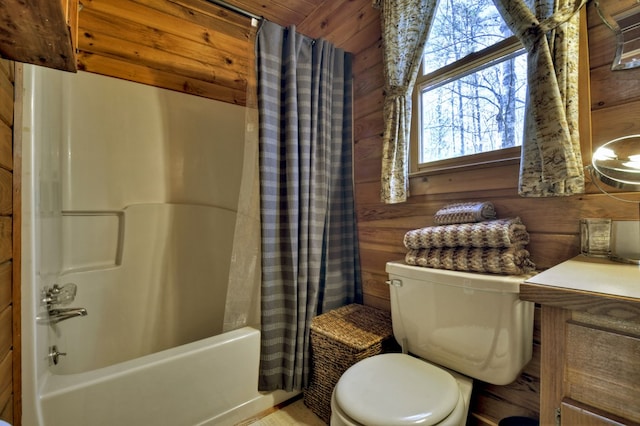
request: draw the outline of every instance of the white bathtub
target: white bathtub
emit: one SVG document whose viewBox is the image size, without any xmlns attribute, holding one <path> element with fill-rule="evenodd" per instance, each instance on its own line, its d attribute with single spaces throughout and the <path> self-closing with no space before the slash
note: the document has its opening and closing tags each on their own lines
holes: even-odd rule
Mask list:
<svg viewBox="0 0 640 426">
<path fill-rule="evenodd" d="M 196 205 L 156 203 L 129 206 L 120 212 L 63 213 L 64 271 L 58 278 L 58 284 L 72 283 L 77 286 L 77 295 L 70 306 L 86 308 L 87 316 L 69 319 L 49 326 L 49 342 L 68 354 L 50 369 L 56 374 L 81 373 L 214 336 L 222 333 L 235 223 L 235 212 L 220 208 Z"/>
<path fill-rule="evenodd" d="M 89 234 L 95 222 L 116 220 L 124 223 L 121 243 L 105 244 L 106 247 L 116 247 L 114 259 L 120 259 L 110 266 L 73 269 L 59 277 L 77 284 L 77 295 L 72 305 L 87 308 L 88 316 L 72 318 L 56 324 L 38 324 L 49 330 L 48 343 L 67 353 L 55 365 L 51 365 L 42 378 L 39 393 L 42 426 L 95 426 L 106 425 L 157 426 L 232 425 L 295 395 L 282 392 L 262 394 L 257 391 L 260 343 L 260 331 L 249 326 L 222 334 L 230 255 L 227 248 L 233 236 L 235 214 L 224 209 L 189 205 L 152 204 L 132 206 L 119 215 L 101 214 L 96 215 L 74 214 L 69 219 L 83 224 L 71 234 Z M 88 256 L 68 248 L 66 258 L 76 259 Z"/>
<path fill-rule="evenodd" d="M 260 333 L 254 326 L 223 333 L 230 271 L 233 256 L 248 256 L 259 249 L 236 243 L 235 232 L 242 154 L 236 151 L 244 134 L 244 112 L 239 107 L 84 73 L 72 74 L 26 65 L 24 75 L 22 263 L 22 420 L 24 426 L 159 426 L 232 425 L 293 397 L 295 393 L 275 392 L 263 394 L 257 391 Z M 70 307 L 86 308 L 88 315 L 47 325 L 45 307 L 41 302 L 43 289 L 54 284 L 76 283 L 78 292 Z M 63 353 L 57 365 L 50 365 L 47 355 L 54 344 Z M 244 324 L 256 324 L 257 312 L 248 312 Z M 234 290 L 243 279 L 234 275 Z M 246 298 L 252 303 L 257 291 Z M 230 246 L 242 248 L 237 254 Z"/>
<path fill-rule="evenodd" d="M 232 425 L 277 404 L 294 395 L 281 392 L 262 394 L 257 391 L 260 331 L 250 327 L 240 329 L 129 361 L 92 371 L 67 375 L 47 375 L 41 394 L 41 404 L 44 426 L 126 426 L 157 426 Z"/>
</svg>

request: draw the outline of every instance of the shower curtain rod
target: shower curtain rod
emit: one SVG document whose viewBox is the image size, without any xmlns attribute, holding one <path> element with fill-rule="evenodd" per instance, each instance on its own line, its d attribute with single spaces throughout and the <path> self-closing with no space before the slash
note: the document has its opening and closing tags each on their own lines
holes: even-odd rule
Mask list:
<svg viewBox="0 0 640 426">
<path fill-rule="evenodd" d="M 230 4 L 223 0 L 205 0 L 208 2 L 216 5 L 226 9 L 250 18 L 257 20 L 258 22 L 262 20 L 262 17 L 258 15 L 252 13 Z"/>
</svg>

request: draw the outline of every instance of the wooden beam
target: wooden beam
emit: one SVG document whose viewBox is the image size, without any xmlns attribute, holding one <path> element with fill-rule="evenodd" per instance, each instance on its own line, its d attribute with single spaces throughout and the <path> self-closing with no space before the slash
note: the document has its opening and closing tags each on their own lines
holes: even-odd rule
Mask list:
<svg viewBox="0 0 640 426">
<path fill-rule="evenodd" d="M 66 10 L 59 1 L 43 0 L 34 0 L 27 2 L 19 0 L 3 0 L 0 4 L 0 16 L 2 16 L 2 31 L 0 31 L 0 56 L 7 59 L 68 71 L 76 71 L 75 54 L 67 21 Z"/>
</svg>

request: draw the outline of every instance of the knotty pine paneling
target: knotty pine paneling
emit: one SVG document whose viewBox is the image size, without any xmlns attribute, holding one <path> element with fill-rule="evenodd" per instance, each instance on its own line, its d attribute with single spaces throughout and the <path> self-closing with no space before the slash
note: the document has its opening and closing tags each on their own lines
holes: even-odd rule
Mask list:
<svg viewBox="0 0 640 426">
<path fill-rule="evenodd" d="M 0 72 L 4 73 L 10 81 L 14 81 L 14 69 L 11 61 L 4 60 L 0 60 Z"/>
<path fill-rule="evenodd" d="M 591 71 L 591 107 L 594 114 L 599 110 L 617 107 L 626 108 L 638 108 L 638 93 L 640 93 L 640 68 L 618 71 L 610 71 L 616 49 L 616 38 L 614 33 L 608 28 L 597 14 L 592 1 L 588 9 L 589 47 L 589 56 Z M 637 2 L 633 0 L 622 0 L 614 1 L 601 2 L 601 9 L 606 16 L 618 13 L 634 6 Z M 594 147 L 610 139 L 607 135 L 600 136 L 599 129 L 594 129 L 593 134 Z M 608 126 L 618 132 L 617 136 L 629 134 L 627 128 L 618 128 L 614 122 Z M 599 125 L 600 117 L 592 116 L 592 120 L 595 125 Z M 621 115 L 627 119 L 634 116 L 629 112 Z"/>
<path fill-rule="evenodd" d="M 11 127 L 13 124 L 13 83 L 6 74 L 2 73 L 0 80 L 0 122 L 4 123 L 7 126 Z"/>
<path fill-rule="evenodd" d="M 321 37 L 333 43 L 346 51 L 355 52 L 363 46 L 369 43 L 380 35 L 379 20 L 379 12 L 372 8 L 370 3 L 359 1 L 325 1 L 322 9 L 318 9 L 304 20 L 298 27 L 298 31 L 311 37 L 317 38 Z"/>
<path fill-rule="evenodd" d="M 592 129 L 593 133 L 598 138 L 593 140 L 594 149 L 598 147 L 605 142 L 620 136 L 622 134 L 640 134 L 640 120 L 637 119 L 640 117 L 640 102 L 636 101 L 620 105 L 612 106 L 605 108 L 596 109 L 592 111 Z"/>
<path fill-rule="evenodd" d="M 12 392 L 13 380 L 12 376 L 13 366 L 13 355 L 11 350 L 0 355 L 0 399 L 0 419 L 5 420 L 9 422 L 13 422 L 13 407 Z"/>
<path fill-rule="evenodd" d="M 581 217 L 611 217 L 615 219 L 638 219 L 637 206 L 615 201 L 603 195 L 592 184 L 585 195 L 548 199 L 525 199 L 517 195 L 517 165 L 455 171 L 411 179 L 412 196 L 406 204 L 386 205 L 379 201 L 383 118 L 383 74 L 379 11 L 371 7 L 371 0 L 329 0 L 317 3 L 311 0 L 260 2 L 245 0 L 229 0 L 232 4 L 285 26 L 295 24 L 299 32 L 316 38 L 321 37 L 354 54 L 354 179 L 365 304 L 389 310 L 389 296 L 384 268 L 387 261 L 401 259 L 405 252 L 401 239 L 407 230 L 432 224 L 433 214 L 444 204 L 455 201 L 488 200 L 494 202 L 500 217 L 521 216 L 531 235 L 530 251 L 539 268 L 547 268 L 575 255 L 579 246 L 578 222 Z M 255 82 L 248 69 L 253 63 L 253 35 L 245 18 L 238 18 L 215 6 L 194 0 L 82 0 L 83 10 L 79 15 L 79 67 L 85 70 L 242 105 L 246 102 L 246 89 L 255 90 Z M 589 23 L 589 45 L 592 58 L 591 73 L 591 100 L 593 145 L 638 130 L 637 113 L 640 109 L 640 88 L 636 71 L 610 72 L 608 68 L 609 35 L 597 21 Z M 517 381 L 510 386 L 498 387 L 476 382 L 473 398 L 471 423 L 494 425 L 507 415 L 536 416 L 538 408 L 539 344 L 534 340 L 534 358 Z M 605 7 L 634 0 L 605 0 L 600 3 Z M 0 153 L 3 139 L 7 131 L 0 129 Z M 589 17 L 594 15 L 590 4 Z"/>
<path fill-rule="evenodd" d="M 0 215 L 11 215 L 13 207 L 13 199 L 12 195 L 13 189 L 13 176 L 11 171 L 5 169 L 0 167 Z"/>
<path fill-rule="evenodd" d="M 7 307 L 0 308 L 0 330 L 6 330 L 12 328 L 12 309 L 11 305 L 5 306 Z M 0 333 L 0 358 L 4 358 L 8 354 L 11 352 L 12 342 L 12 333 Z"/>
<path fill-rule="evenodd" d="M 12 128 L 4 122 L 5 121 L 0 120 L 0 167 L 9 170 L 13 170 L 12 147 L 12 134 L 13 136 Z"/>
<path fill-rule="evenodd" d="M 495 202 L 500 217 L 520 216 L 531 234 L 532 242 L 529 248 L 540 268 L 547 268 L 576 254 L 578 250 L 578 224 L 581 217 L 610 217 L 614 219 L 638 219 L 637 206 L 615 201 L 603 195 L 591 184 L 587 185 L 587 194 L 578 196 L 538 199 L 521 198 L 517 194 L 517 165 L 443 173 L 426 177 L 411 177 L 411 199 L 401 206 L 381 204 L 379 200 L 379 188 L 382 118 L 381 106 L 377 112 L 361 99 L 382 90 L 380 62 L 360 60 L 356 54 L 355 64 L 366 63 L 355 71 L 356 105 L 366 105 L 366 115 L 354 110 L 355 152 L 354 178 L 356 183 L 357 213 L 363 259 L 374 255 L 381 264 L 369 263 L 375 269 L 366 271 L 384 278 L 384 262 L 379 257 L 380 247 L 392 247 L 391 254 L 396 256 L 404 232 L 421 223 L 414 218 L 424 218 L 421 227 L 432 224 L 430 219 L 440 206 L 453 201 L 489 200 Z M 638 130 L 637 114 L 640 109 L 640 80 L 635 70 L 613 72 L 607 69 L 610 65 L 594 62 L 591 71 L 592 109 L 592 137 L 594 145 Z M 589 44 L 602 44 L 597 35 L 606 33 L 601 31 L 602 23 L 591 23 L 589 31 Z M 381 238 L 375 239 L 377 226 L 391 226 L 395 231 L 393 237 L 384 232 L 378 234 Z M 380 51 L 376 42 L 360 50 L 368 53 Z M 611 1 L 600 3 L 606 8 Z M 630 198 L 638 199 L 636 194 L 629 194 Z M 589 17 L 594 15 L 589 9 Z"/>
<path fill-rule="evenodd" d="M 17 390 L 20 380 L 20 376 L 14 377 L 14 367 L 20 363 L 14 359 L 20 354 L 16 349 L 13 330 L 19 310 L 19 302 L 14 299 L 14 283 L 12 275 L 13 241 L 13 178 L 12 173 L 13 165 L 12 154 L 14 115 L 14 80 L 15 76 L 12 62 L 0 58 L 0 419 L 5 420 L 13 424 L 19 424 L 19 416 L 14 416 L 14 395 L 18 394 Z"/>
<path fill-rule="evenodd" d="M 12 301 L 12 287 L 11 283 L 12 275 L 12 266 L 11 262 L 0 263 L 0 311 L 4 309 L 10 305 Z"/>
<path fill-rule="evenodd" d="M 591 184 L 587 184 L 587 195 L 539 199 L 522 198 L 517 195 L 517 164 L 481 169 L 455 171 L 422 177 L 411 177 L 410 186 L 412 195 L 408 202 L 400 205 L 385 205 L 379 201 L 382 139 L 382 108 L 379 96 L 383 91 L 380 43 L 378 36 L 372 36 L 369 44 L 357 50 L 354 66 L 354 106 L 355 152 L 354 173 L 361 258 L 366 303 L 389 310 L 388 291 L 384 266 L 387 261 L 403 258 L 405 251 L 402 241 L 405 232 L 414 228 L 432 225 L 433 214 L 445 204 L 455 201 L 489 200 L 495 204 L 500 217 L 520 216 L 530 232 L 531 242 L 528 247 L 538 268 L 545 269 L 576 255 L 579 250 L 579 219 L 585 217 L 610 217 L 618 220 L 639 219 L 637 205 L 618 202 L 602 194 Z M 637 118 L 640 110 L 640 76 L 637 71 L 611 72 L 609 55 L 614 51 L 609 40 L 610 34 L 603 30 L 601 23 L 591 22 L 589 28 L 589 49 L 593 59 L 591 63 L 591 136 L 595 147 L 610 139 L 639 131 Z M 511 415 L 537 416 L 539 408 L 539 352 L 536 341 L 534 358 L 519 379 L 510 386 L 498 387 L 477 382 L 474 389 L 471 424 L 496 424 L 501 418 Z M 615 2 L 609 0 L 600 2 L 605 8 L 614 2 L 616 7 L 627 7 L 633 0 Z M 590 3 L 589 17 L 595 16 Z M 631 198 L 640 199 L 637 194 L 627 194 Z M 591 157 L 588 151 L 584 156 L 587 161 Z"/>
<path fill-rule="evenodd" d="M 316 10 L 324 6 L 323 1 L 307 0 L 230 0 L 228 3 L 259 16 L 261 16 L 275 23 L 285 26 L 293 24 L 299 25 L 308 16 Z"/>
<path fill-rule="evenodd" d="M 82 0 L 83 7 L 79 15 L 78 68 L 84 70 L 245 106 L 247 99 L 247 90 L 255 90 L 255 79 L 253 75 L 255 29 L 251 27 L 250 19 L 206 2 L 193 0 Z"/>
<path fill-rule="evenodd" d="M 145 26 L 101 13 L 87 8 L 83 13 L 82 29 L 83 33 L 82 49 L 86 52 L 99 52 L 106 56 L 121 58 L 128 61 L 134 61 L 138 64 L 175 74 L 180 74 L 193 79 L 215 84 L 220 84 L 246 92 L 246 71 L 249 67 L 248 58 L 234 60 L 232 53 L 215 46 L 203 49 L 202 43 L 171 34 L 154 32 L 145 37 Z M 218 43 L 230 50 L 234 47 L 230 38 Z M 172 55 L 174 60 L 169 64 L 164 59 L 165 55 Z M 247 49 L 245 43 L 236 47 L 238 49 Z M 118 37 L 110 36 L 117 31 Z"/>
<path fill-rule="evenodd" d="M 9 216 L 0 216 L 0 263 L 8 261 L 12 258 L 12 218 Z"/>
<path fill-rule="evenodd" d="M 640 92 L 640 68 L 618 71 L 611 71 L 609 63 L 591 70 L 591 84 L 592 110 L 595 110 L 633 103 L 637 103 L 637 93 Z M 616 78 L 611 78 L 611 73 L 616 73 Z"/>
</svg>

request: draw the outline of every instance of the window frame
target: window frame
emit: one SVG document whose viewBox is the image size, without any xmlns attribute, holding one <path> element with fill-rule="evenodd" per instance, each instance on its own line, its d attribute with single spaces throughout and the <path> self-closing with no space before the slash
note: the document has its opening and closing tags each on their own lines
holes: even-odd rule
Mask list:
<svg viewBox="0 0 640 426">
<path fill-rule="evenodd" d="M 425 163 L 418 163 L 421 133 L 420 128 L 420 119 L 422 115 L 420 99 L 420 92 L 425 85 L 442 85 L 462 77 L 473 70 L 505 56 L 515 54 L 525 48 L 516 36 L 512 36 L 493 45 L 479 51 L 472 53 L 461 59 L 446 66 L 427 74 L 419 74 L 416 80 L 412 95 L 413 114 L 412 112 L 409 152 L 410 175 L 420 175 L 462 169 L 481 168 L 520 162 L 521 146 L 513 147 Z"/>
</svg>

